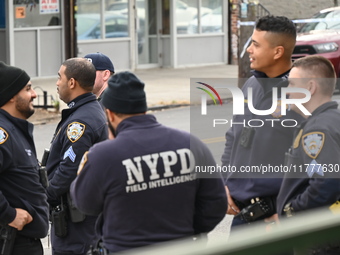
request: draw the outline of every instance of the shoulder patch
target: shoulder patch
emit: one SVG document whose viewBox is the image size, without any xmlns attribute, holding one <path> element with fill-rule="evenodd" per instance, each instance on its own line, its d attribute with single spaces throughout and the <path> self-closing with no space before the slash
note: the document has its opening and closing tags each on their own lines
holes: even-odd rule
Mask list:
<svg viewBox="0 0 340 255">
<path fill-rule="evenodd" d="M 314 159 L 316 159 L 319 154 L 321 151 L 324 144 L 325 138 L 325 134 L 321 132 L 313 132 L 305 134 L 302 138 L 302 142 L 303 148 L 306 154 L 310 157 Z"/>
<path fill-rule="evenodd" d="M 73 143 L 77 141 L 77 140 L 81 138 L 81 137 L 84 133 L 86 126 L 84 124 L 77 122 L 73 122 L 69 124 L 67 130 L 67 136 L 69 140 Z"/>
<path fill-rule="evenodd" d="M 304 129 L 301 129 L 295 139 L 293 145 L 293 149 L 297 149 L 295 148 L 299 147 L 299 144 L 302 136 L 303 130 Z"/>
<path fill-rule="evenodd" d="M 0 127 L 0 144 L 1 144 L 5 143 L 8 138 L 9 137 L 7 131 Z"/>
</svg>

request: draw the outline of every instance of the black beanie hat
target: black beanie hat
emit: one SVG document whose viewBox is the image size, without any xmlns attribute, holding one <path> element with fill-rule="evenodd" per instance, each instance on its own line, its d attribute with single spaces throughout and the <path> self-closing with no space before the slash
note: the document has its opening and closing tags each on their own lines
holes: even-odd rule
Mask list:
<svg viewBox="0 0 340 255">
<path fill-rule="evenodd" d="M 129 72 L 120 72 L 109 79 L 108 83 L 108 87 L 106 88 L 101 101 L 104 106 L 105 107 L 114 112 L 121 113 L 131 114 L 136 113 L 143 113 L 147 111 L 146 95 L 144 91 L 144 83 L 139 80 L 135 75 Z"/>
<path fill-rule="evenodd" d="M 30 79 L 30 78 L 27 73 L 23 70 L 19 68 L 11 66 L 8 65 L 3 62 L 0 62 L 0 107 L 7 103 L 14 96 L 24 87 L 26 86 Z"/>
</svg>

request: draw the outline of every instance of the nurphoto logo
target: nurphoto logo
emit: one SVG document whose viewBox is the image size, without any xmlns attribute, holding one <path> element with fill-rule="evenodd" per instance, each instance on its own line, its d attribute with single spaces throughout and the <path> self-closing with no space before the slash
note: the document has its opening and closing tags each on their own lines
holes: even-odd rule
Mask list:
<svg viewBox="0 0 340 255">
<path fill-rule="evenodd" d="M 272 105 L 270 109 L 265 110 L 261 110 L 255 109 L 253 101 L 253 90 L 250 86 L 248 89 L 248 100 L 246 101 L 245 100 L 243 93 L 241 89 L 235 86 L 227 85 L 219 85 L 214 87 L 205 83 L 197 82 L 198 83 L 206 86 L 212 90 L 215 94 L 219 100 L 221 106 L 222 105 L 222 101 L 216 89 L 227 89 L 231 92 L 233 101 L 233 115 L 244 115 L 244 103 L 247 103 L 250 112 L 256 115 L 269 115 L 275 112 L 277 108 L 279 101 L 281 105 L 281 111 L 282 115 L 286 115 L 287 105 L 295 105 L 306 115 L 310 116 L 311 114 L 302 104 L 307 102 L 310 100 L 311 96 L 310 92 L 306 89 L 300 88 L 295 88 L 287 87 L 281 88 L 281 97 L 279 100 L 278 95 L 277 88 L 272 88 Z M 204 93 L 201 98 L 201 114 L 206 116 L 207 99 Z M 300 93 L 305 94 L 305 98 L 294 99 L 290 99 L 288 96 L 289 93 Z M 206 92 L 213 100 L 216 106 L 216 101 L 212 94 L 208 90 L 198 87 L 197 88 L 202 90 Z"/>
<path fill-rule="evenodd" d="M 256 109 L 256 105 L 253 100 L 253 88 L 249 87 L 247 90 L 248 95 L 246 99 L 242 90 L 238 87 L 234 85 L 218 85 L 214 86 L 201 82 L 197 82 L 197 83 L 205 86 L 207 88 L 195 87 L 204 91 L 201 96 L 201 115 L 207 115 L 207 93 L 213 101 L 216 106 L 217 104 L 214 94 L 222 107 L 223 102 L 218 92 L 226 89 L 230 91 L 232 99 L 233 111 L 233 115 L 244 115 L 245 104 L 251 113 L 258 116 L 264 116 L 271 115 L 277 118 L 272 119 L 267 119 L 263 120 L 259 119 L 252 119 L 248 121 L 250 123 L 242 123 L 246 126 L 260 127 L 264 125 L 264 121 L 271 122 L 273 127 L 275 122 L 280 121 L 277 116 L 279 111 L 279 116 L 287 116 L 287 111 L 291 105 L 295 105 L 304 115 L 309 116 L 312 114 L 302 105 L 309 101 L 311 97 L 310 93 L 307 89 L 301 88 L 285 87 L 281 88 L 281 97 L 277 87 L 272 88 L 272 104 L 270 108 L 266 109 Z M 298 123 L 292 119 L 283 119 L 281 125 L 288 127 L 295 127 Z M 233 125 L 232 120 L 229 121 L 224 119 L 213 119 L 213 126 L 230 123 Z M 299 93 L 303 96 L 299 98 L 289 98 L 289 94 L 293 93 Z M 288 122 L 294 123 L 289 125 Z M 238 122 L 233 124 L 239 124 Z"/>
</svg>

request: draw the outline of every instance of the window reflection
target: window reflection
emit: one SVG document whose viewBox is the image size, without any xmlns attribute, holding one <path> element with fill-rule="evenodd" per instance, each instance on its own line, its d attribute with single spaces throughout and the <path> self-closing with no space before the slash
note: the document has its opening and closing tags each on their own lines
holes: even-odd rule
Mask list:
<svg viewBox="0 0 340 255">
<path fill-rule="evenodd" d="M 105 13 L 101 13 L 101 4 L 105 4 L 99 1 L 95 1 L 97 2 L 82 0 L 77 0 L 78 7 L 78 11 L 76 15 L 77 23 L 77 40 L 90 40 L 97 39 L 112 38 L 129 37 L 129 14 L 128 10 L 129 2 L 127 1 L 106 1 L 105 6 Z M 102 15 L 104 15 L 104 24 L 102 24 Z M 105 30 L 105 34 L 102 34 L 103 30 Z"/>
<path fill-rule="evenodd" d="M 202 0 L 202 6 L 203 6 L 213 11 L 209 12 L 201 13 L 201 22 L 200 20 L 201 27 L 201 32 L 204 33 L 217 33 L 222 32 L 222 20 L 223 22 L 222 13 L 222 0 L 212 0 L 214 1 L 208 0 Z"/>
<path fill-rule="evenodd" d="M 222 0 L 201 0 L 200 12 L 198 12 L 198 4 L 199 0 L 176 0 L 176 16 L 177 34 L 186 34 L 209 33 L 218 33 L 222 32 L 222 25 L 223 21 L 222 14 Z"/>
<path fill-rule="evenodd" d="M 175 13 L 176 17 L 176 21 L 177 33 L 180 34 L 187 34 L 188 32 L 188 28 L 189 24 L 193 24 L 192 25 L 197 27 L 198 25 L 197 15 L 198 13 L 198 2 L 196 1 L 185 0 L 181 1 L 180 0 L 176 0 L 176 11 Z M 192 31 L 192 33 L 197 33 L 197 29 L 196 31 Z"/>
<path fill-rule="evenodd" d="M 42 4 L 42 5 L 39 4 L 39 0 L 13 0 L 13 8 L 14 26 L 15 28 L 28 27 L 56 26 L 61 25 L 61 21 L 60 0 L 56 4 L 46 5 Z"/>
</svg>

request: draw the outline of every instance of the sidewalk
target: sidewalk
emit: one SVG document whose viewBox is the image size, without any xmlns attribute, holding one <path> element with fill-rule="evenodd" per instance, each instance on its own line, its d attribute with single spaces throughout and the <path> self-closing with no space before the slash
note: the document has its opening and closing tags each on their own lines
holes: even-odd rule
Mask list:
<svg viewBox="0 0 340 255">
<path fill-rule="evenodd" d="M 238 66 L 234 65 L 215 65 L 213 66 L 208 66 L 173 69 L 168 68 L 146 69 L 134 71 L 134 74 L 145 83 L 145 89 L 149 108 L 155 108 L 173 105 L 190 104 L 190 78 L 238 78 Z M 43 90 L 47 92 L 48 95 L 52 95 L 55 100 L 59 100 L 59 96 L 56 88 L 57 74 L 55 77 L 43 78 L 33 78 L 32 83 L 33 87 L 40 96 Z M 32 116 L 32 122 L 38 124 L 42 121 L 49 121 L 44 119 L 47 117 L 39 114 L 42 111 L 37 111 L 37 116 Z M 65 103 L 61 101 L 60 104 L 60 110 L 64 109 L 67 107 Z M 37 105 L 37 100 L 35 102 Z"/>
</svg>

